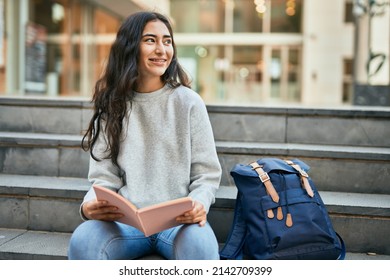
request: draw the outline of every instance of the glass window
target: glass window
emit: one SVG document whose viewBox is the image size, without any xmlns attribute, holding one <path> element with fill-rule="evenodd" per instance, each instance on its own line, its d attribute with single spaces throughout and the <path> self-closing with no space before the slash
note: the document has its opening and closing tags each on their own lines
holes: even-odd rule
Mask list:
<svg viewBox="0 0 390 280">
<path fill-rule="evenodd" d="M 342 101 L 345 103 L 351 103 L 352 101 L 353 87 L 353 81 L 352 77 L 353 73 L 353 59 L 349 58 L 344 58 L 343 61 L 343 75 L 342 96 Z"/>
<path fill-rule="evenodd" d="M 171 0 L 171 15 L 174 19 L 175 27 L 175 31 L 184 33 L 207 32 L 223 32 L 231 30 L 238 33 L 255 32 L 264 32 L 264 24 L 267 13 L 270 13 L 271 17 L 270 22 L 271 32 L 278 33 L 301 33 L 301 28 L 302 0 L 214 0 L 210 1 L 202 0 Z M 229 7 L 233 7 L 232 12 L 230 11 Z M 225 26 L 225 18 L 226 22 L 227 26 Z"/>
<path fill-rule="evenodd" d="M 177 50 L 180 63 L 191 78 L 192 82 L 191 87 L 196 91 L 203 97 L 208 100 L 213 100 L 217 96 L 213 94 L 217 91 L 218 82 L 219 78 L 219 73 L 215 69 L 215 60 L 219 58 L 220 47 L 216 46 L 210 46 L 198 45 L 196 46 L 178 46 Z"/>
<path fill-rule="evenodd" d="M 235 46 L 233 49 L 233 56 L 232 63 L 227 71 L 226 92 L 226 100 L 230 103 L 235 102 L 233 103 L 251 104 L 261 102 L 263 90 L 262 88 L 263 78 L 263 64 L 262 60 L 263 54 L 263 47 L 259 46 Z"/>
<path fill-rule="evenodd" d="M 112 42 L 112 36 L 104 36 L 108 34 L 113 35 L 118 31 L 122 18 L 116 17 L 102 9 L 77 0 L 32 0 L 29 17 L 30 22 L 43 28 L 47 31 L 46 62 L 46 89 L 41 93 L 55 96 L 60 95 L 64 96 L 85 95 L 91 95 L 94 82 L 100 77 L 103 66 L 107 58 Z"/>
<path fill-rule="evenodd" d="M 344 12 L 344 22 L 347 23 L 352 23 L 354 22 L 353 7 L 354 3 L 353 5 L 352 0 L 349 0 L 345 3 L 344 7 L 345 11 Z"/>
<path fill-rule="evenodd" d="M 121 24 L 121 20 L 113 16 L 98 8 L 94 10 L 94 33 L 97 38 L 109 34 L 116 34 Z M 95 54 L 93 60 L 93 64 L 92 69 L 93 73 L 92 76 L 94 82 L 101 76 L 103 69 L 108 57 L 112 42 L 111 40 L 100 40 L 96 42 L 95 47 L 93 51 Z"/>
<path fill-rule="evenodd" d="M 56 34 L 65 32 L 66 28 L 66 23 L 68 23 L 70 18 L 67 10 L 68 2 L 70 1 L 62 0 L 53 1 L 49 0 L 30 0 L 31 8 L 29 11 L 29 17 L 31 21 L 37 24 L 44 26 L 49 34 Z"/>
<path fill-rule="evenodd" d="M 302 0 L 273 0 L 269 2 L 271 6 L 271 32 L 276 33 L 300 33 L 302 28 L 301 29 L 301 24 L 302 18 L 301 20 L 302 8 Z"/>
<path fill-rule="evenodd" d="M 170 1 L 171 15 L 174 19 L 174 31 L 177 32 L 187 33 L 204 32 L 210 33 L 213 32 L 224 32 L 224 22 L 225 0 L 172 0 Z"/>
<path fill-rule="evenodd" d="M 300 99 L 300 86 L 301 75 L 300 71 L 301 57 L 301 52 L 300 48 L 291 47 L 287 46 L 283 46 L 279 47 L 272 47 L 272 54 L 270 62 L 267 68 L 269 72 L 271 81 L 271 92 L 270 97 L 275 100 L 279 100 L 287 102 L 298 102 Z"/>
<path fill-rule="evenodd" d="M 266 8 L 260 11 L 261 7 L 267 7 L 265 6 L 256 6 L 253 0 L 234 0 L 234 29 L 233 27 L 234 32 L 262 32 L 263 24 L 263 20 L 264 12 L 266 12 Z"/>
<path fill-rule="evenodd" d="M 288 59 L 288 70 L 287 68 L 288 74 L 288 87 L 287 85 L 288 94 L 287 92 L 288 97 L 287 97 L 289 101 L 300 101 L 300 93 L 301 87 L 300 83 L 301 77 L 300 67 L 301 63 L 301 54 L 300 49 L 289 48 Z"/>
<path fill-rule="evenodd" d="M 282 71 L 281 50 L 278 48 L 272 50 L 272 55 L 271 59 L 270 64 L 268 67 L 269 72 L 270 70 L 271 82 L 271 97 L 274 98 L 280 98 L 281 96 L 281 87 Z"/>
<path fill-rule="evenodd" d="M 261 102 L 262 94 L 262 46 L 237 46 L 233 47 L 227 46 L 178 46 L 178 55 L 180 63 L 187 71 L 193 79 L 192 87 L 202 96 L 206 103 L 241 104 L 249 104 L 252 102 Z"/>
<path fill-rule="evenodd" d="M 235 46 L 234 49 L 234 53 L 233 64 L 246 65 L 256 65 L 261 59 L 262 52 L 261 51 L 261 47 L 257 47 L 239 46 Z"/>
<path fill-rule="evenodd" d="M 29 21 L 33 24 L 45 29 L 47 34 L 46 59 L 46 66 L 47 84 L 43 92 L 53 96 L 60 95 L 70 95 L 77 94 L 79 90 L 80 60 L 80 51 L 79 44 L 72 41 L 74 35 L 79 35 L 81 31 L 81 6 L 77 1 L 61 0 L 54 1 L 48 0 L 32 0 L 29 12 Z M 27 89 L 27 93 L 32 90 Z M 28 68 L 25 72 L 28 73 Z"/>
</svg>

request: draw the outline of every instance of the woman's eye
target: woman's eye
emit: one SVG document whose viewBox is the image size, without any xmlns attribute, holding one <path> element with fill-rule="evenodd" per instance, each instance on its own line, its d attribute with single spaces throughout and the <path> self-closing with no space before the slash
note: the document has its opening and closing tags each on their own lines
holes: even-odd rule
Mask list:
<svg viewBox="0 0 390 280">
<path fill-rule="evenodd" d="M 145 42 L 154 42 L 154 39 L 152 38 L 149 38 L 145 39 Z"/>
<path fill-rule="evenodd" d="M 164 44 L 168 45 L 172 44 L 172 40 L 170 39 L 168 39 L 164 41 Z"/>
</svg>

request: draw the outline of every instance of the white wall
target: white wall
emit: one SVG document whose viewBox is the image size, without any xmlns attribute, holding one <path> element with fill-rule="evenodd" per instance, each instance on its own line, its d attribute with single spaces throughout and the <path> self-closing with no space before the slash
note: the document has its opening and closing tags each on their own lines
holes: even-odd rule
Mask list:
<svg viewBox="0 0 390 280">
<path fill-rule="evenodd" d="M 303 55 L 302 103 L 308 105 L 338 105 L 342 103 L 343 62 L 343 58 L 352 58 L 353 54 L 353 28 L 352 24 L 344 24 L 344 1 L 336 0 L 329 0 L 327 1 L 305 1 L 304 6 L 303 33 L 304 38 Z"/>
</svg>

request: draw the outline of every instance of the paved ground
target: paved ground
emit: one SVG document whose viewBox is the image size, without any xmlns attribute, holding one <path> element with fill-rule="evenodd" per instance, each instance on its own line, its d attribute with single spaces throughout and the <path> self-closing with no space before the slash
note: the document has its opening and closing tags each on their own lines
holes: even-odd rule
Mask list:
<svg viewBox="0 0 390 280">
<path fill-rule="evenodd" d="M 15 229 L 8 229 L 0 228 L 0 259 L 66 259 L 68 242 L 70 237 L 70 233 L 59 233 L 47 232 L 31 231 Z M 374 253 L 352 253 L 348 252 L 346 255 L 346 260 L 390 260 L 390 255 L 378 255 Z M 151 257 L 146 259 L 156 259 Z"/>
</svg>

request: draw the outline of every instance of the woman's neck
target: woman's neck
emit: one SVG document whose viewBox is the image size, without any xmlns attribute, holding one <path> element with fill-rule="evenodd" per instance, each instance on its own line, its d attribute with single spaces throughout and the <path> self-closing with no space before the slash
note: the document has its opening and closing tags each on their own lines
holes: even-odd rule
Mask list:
<svg viewBox="0 0 390 280">
<path fill-rule="evenodd" d="M 156 91 L 160 89 L 164 86 L 164 84 L 159 78 L 158 81 L 152 81 L 150 80 L 147 82 L 141 80 L 137 81 L 136 88 L 135 86 L 135 91 L 141 93 L 148 93 Z"/>
</svg>

